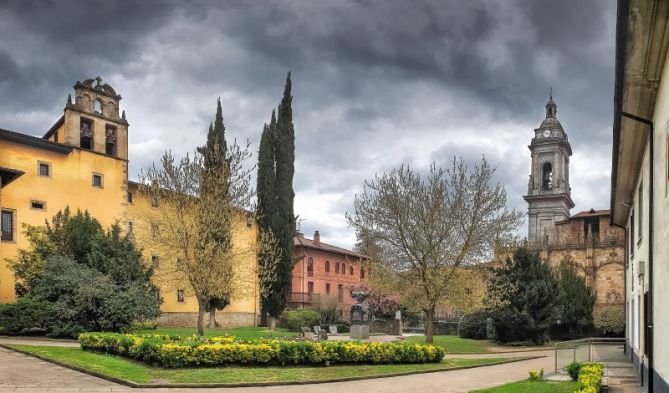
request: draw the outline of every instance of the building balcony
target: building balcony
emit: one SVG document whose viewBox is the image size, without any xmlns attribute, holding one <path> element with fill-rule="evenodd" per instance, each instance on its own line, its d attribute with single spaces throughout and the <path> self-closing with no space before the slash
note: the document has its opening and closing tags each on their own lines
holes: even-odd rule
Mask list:
<svg viewBox="0 0 669 393">
<path fill-rule="evenodd" d="M 289 303 L 317 303 L 320 299 L 320 294 L 315 293 L 291 292 L 289 298 Z"/>
</svg>

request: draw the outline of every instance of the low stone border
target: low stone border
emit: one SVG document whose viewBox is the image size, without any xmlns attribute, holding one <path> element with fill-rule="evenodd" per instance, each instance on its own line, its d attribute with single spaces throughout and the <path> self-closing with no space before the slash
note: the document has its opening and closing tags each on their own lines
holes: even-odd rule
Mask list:
<svg viewBox="0 0 669 393">
<path fill-rule="evenodd" d="M 402 372 L 393 374 L 370 376 L 355 376 L 314 381 L 288 381 L 266 382 L 230 383 L 215 383 L 185 384 L 179 383 L 171 384 L 167 383 L 149 384 L 138 383 L 114 377 L 101 373 L 65 363 L 57 360 L 52 359 L 4 344 L 0 344 L 0 348 L 2 348 L 33 357 L 63 367 L 99 378 L 123 385 L 133 388 L 221 388 L 254 387 L 296 385 L 304 385 L 341 382 L 386 378 L 419 374 L 423 374 L 476 368 L 517 362 L 547 357 L 547 356 L 539 356 L 521 357 L 510 360 L 480 365 L 462 366 L 438 370 L 422 370 Z"/>
</svg>

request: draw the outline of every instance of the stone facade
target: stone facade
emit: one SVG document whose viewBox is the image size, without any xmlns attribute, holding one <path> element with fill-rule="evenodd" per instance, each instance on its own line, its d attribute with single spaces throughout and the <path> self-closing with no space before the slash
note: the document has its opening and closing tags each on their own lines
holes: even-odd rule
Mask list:
<svg viewBox="0 0 669 393">
<path fill-rule="evenodd" d="M 221 327 L 226 328 L 252 326 L 257 326 L 256 317 L 254 313 L 235 312 L 217 312 L 216 316 L 216 320 Z M 163 312 L 157 320 L 160 326 L 165 327 L 196 327 L 198 312 Z M 204 319 L 205 325 L 208 324 L 209 316 L 207 312 Z"/>
</svg>

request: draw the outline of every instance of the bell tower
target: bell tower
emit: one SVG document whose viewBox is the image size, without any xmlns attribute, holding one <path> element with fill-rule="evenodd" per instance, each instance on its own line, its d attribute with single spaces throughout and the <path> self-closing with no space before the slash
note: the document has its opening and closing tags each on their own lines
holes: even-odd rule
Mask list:
<svg viewBox="0 0 669 393">
<path fill-rule="evenodd" d="M 75 94 L 74 103 L 69 96 L 64 112 L 62 129 L 50 137 L 56 142 L 114 157 L 128 160 L 128 123 L 125 117 L 125 112 L 119 113 L 119 102 L 121 98 L 109 84 L 103 84 L 100 76 L 93 79 L 87 79 L 82 82 L 78 81 L 74 86 Z"/>
<path fill-rule="evenodd" d="M 571 198 L 571 189 L 569 183 L 569 157 L 573 154 L 567 136 L 556 116 L 557 106 L 553 100 L 552 89 L 546 107 L 546 115 L 540 126 L 534 130 L 534 137 L 528 147 L 531 153 L 531 167 L 528 184 L 528 191 L 524 198 L 528 204 L 528 240 L 530 244 L 550 244 L 556 241 L 555 236 L 555 223 L 567 219 L 570 215 L 570 209 L 575 206 Z"/>
</svg>

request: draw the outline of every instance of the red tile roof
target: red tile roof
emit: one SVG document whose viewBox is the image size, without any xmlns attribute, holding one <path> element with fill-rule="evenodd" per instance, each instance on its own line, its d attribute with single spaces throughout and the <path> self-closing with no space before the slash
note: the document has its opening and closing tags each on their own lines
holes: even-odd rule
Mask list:
<svg viewBox="0 0 669 393">
<path fill-rule="evenodd" d="M 592 209 L 588 211 L 582 211 L 570 217 L 571 218 L 592 217 L 597 216 L 601 216 L 610 215 L 610 210 L 596 210 Z"/>
<path fill-rule="evenodd" d="M 368 259 L 368 257 L 364 255 L 357 252 L 325 243 L 321 242 L 317 244 L 311 239 L 305 238 L 303 234 L 297 234 L 294 238 L 294 247 L 301 247 L 339 254 L 342 255 L 346 255 L 355 257 L 360 258 Z"/>
</svg>

